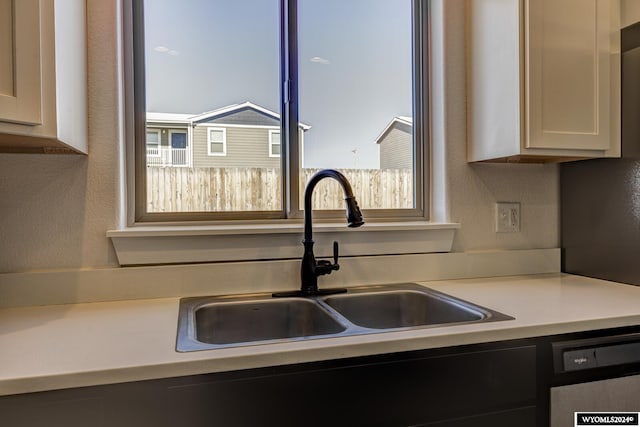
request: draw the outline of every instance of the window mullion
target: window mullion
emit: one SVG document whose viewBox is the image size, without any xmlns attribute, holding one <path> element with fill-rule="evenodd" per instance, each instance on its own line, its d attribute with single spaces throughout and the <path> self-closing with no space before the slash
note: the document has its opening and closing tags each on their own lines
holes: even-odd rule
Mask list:
<svg viewBox="0 0 640 427">
<path fill-rule="evenodd" d="M 427 125 L 429 114 L 429 84 L 430 80 L 428 66 L 429 50 L 429 2 L 425 0 L 414 0 L 412 8 L 413 21 L 412 25 L 413 29 L 413 74 L 412 78 L 414 86 L 413 105 L 414 125 L 414 170 L 415 178 L 414 193 L 415 207 L 418 214 L 426 219 L 429 215 L 429 189 L 430 183 L 429 176 L 426 172 L 430 154 L 428 149 L 429 133 Z"/>
<path fill-rule="evenodd" d="M 281 0 L 281 124 L 281 142 L 282 146 L 281 165 L 283 172 L 283 205 L 288 216 L 295 217 L 299 215 L 300 208 L 298 187 L 299 179 L 299 161 L 300 157 L 299 146 L 298 79 L 298 51 L 297 28 L 297 0 Z"/>
</svg>

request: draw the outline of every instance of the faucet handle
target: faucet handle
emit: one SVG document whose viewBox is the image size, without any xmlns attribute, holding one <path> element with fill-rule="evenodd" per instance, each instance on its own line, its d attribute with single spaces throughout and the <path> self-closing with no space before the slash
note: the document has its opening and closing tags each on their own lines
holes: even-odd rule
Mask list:
<svg viewBox="0 0 640 427">
<path fill-rule="evenodd" d="M 330 269 L 335 271 L 339 270 L 340 267 L 338 263 L 339 253 L 339 246 L 337 241 L 333 241 L 333 264 L 329 265 Z"/>
<path fill-rule="evenodd" d="M 339 252 L 338 243 L 337 241 L 333 241 L 333 263 L 327 260 L 320 260 L 316 261 L 315 275 L 317 276 L 329 274 L 333 271 L 337 271 L 340 267 L 338 263 Z"/>
</svg>

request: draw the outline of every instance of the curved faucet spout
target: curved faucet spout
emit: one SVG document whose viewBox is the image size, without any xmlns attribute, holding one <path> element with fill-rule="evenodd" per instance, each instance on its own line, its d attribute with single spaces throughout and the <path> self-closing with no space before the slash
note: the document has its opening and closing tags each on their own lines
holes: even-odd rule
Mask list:
<svg viewBox="0 0 640 427">
<path fill-rule="evenodd" d="M 364 224 L 363 217 L 353 193 L 351 185 L 345 176 L 336 170 L 330 169 L 325 169 L 319 171 L 313 175 L 307 184 L 304 195 L 304 241 L 312 241 L 312 194 L 314 189 L 318 182 L 325 178 L 330 177 L 338 181 L 344 191 L 347 217 L 348 227 L 358 227 Z"/>
</svg>

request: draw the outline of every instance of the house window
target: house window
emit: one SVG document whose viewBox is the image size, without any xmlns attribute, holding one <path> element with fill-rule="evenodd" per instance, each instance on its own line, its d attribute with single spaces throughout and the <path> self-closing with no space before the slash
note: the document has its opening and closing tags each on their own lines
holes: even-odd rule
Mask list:
<svg viewBox="0 0 640 427">
<path fill-rule="evenodd" d="M 146 132 L 146 138 L 147 156 L 158 157 L 160 156 L 160 144 L 161 140 L 160 135 L 160 130 L 149 130 L 149 128 Z"/>
<path fill-rule="evenodd" d="M 203 194 L 165 187 L 178 179 L 154 179 L 155 171 L 144 158 L 136 158 L 136 221 L 301 218 L 304 184 L 317 169 L 330 168 L 341 170 L 350 180 L 359 203 L 367 218 L 424 219 L 428 210 L 427 87 L 428 0 L 351 0 L 347 2 L 328 2 L 324 0 L 246 0 L 242 2 L 181 0 L 162 2 L 138 0 L 124 0 L 132 2 L 133 54 L 136 117 L 172 118 L 190 129 L 181 142 L 170 140 L 171 150 L 187 150 L 193 158 L 179 159 L 194 170 L 180 177 Z M 343 217 L 343 197 L 338 184 L 326 179 L 315 190 L 323 195 L 312 202 L 320 217 Z M 179 197 L 194 197 L 194 201 L 173 202 Z M 156 194 L 166 194 L 166 201 L 151 199 Z M 406 127 L 390 126 L 398 117 Z M 233 153 L 227 153 L 227 137 L 234 148 Z M 221 25 L 209 25 L 213 19 Z M 137 129 L 146 124 L 136 122 Z"/>
<path fill-rule="evenodd" d="M 210 128 L 208 130 L 208 155 L 213 156 L 226 156 L 227 152 L 226 139 L 226 129 Z"/>
<path fill-rule="evenodd" d="M 170 135 L 171 149 L 187 149 L 187 133 L 184 131 L 179 131 L 171 130 Z"/>
<path fill-rule="evenodd" d="M 269 157 L 280 157 L 281 153 L 280 131 L 273 130 L 269 130 Z"/>
</svg>

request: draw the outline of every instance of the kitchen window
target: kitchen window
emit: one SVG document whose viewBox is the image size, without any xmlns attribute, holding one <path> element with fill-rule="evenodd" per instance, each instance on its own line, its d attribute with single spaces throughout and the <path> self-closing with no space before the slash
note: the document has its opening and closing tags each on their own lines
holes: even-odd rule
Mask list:
<svg viewBox="0 0 640 427">
<path fill-rule="evenodd" d="M 424 220 L 428 212 L 428 155 L 427 0 L 246 0 L 233 2 L 208 0 L 156 1 L 132 0 L 135 135 L 150 135 L 145 117 L 153 115 L 171 118 L 188 127 L 188 132 L 170 133 L 171 163 L 160 166 L 148 161 L 148 139 L 139 136 L 135 153 L 135 222 L 211 220 L 268 220 L 302 218 L 302 195 L 307 179 L 320 168 L 335 168 L 348 177 L 367 220 Z M 317 188 L 313 206 L 319 218 L 343 218 L 343 198 L 336 183 L 326 180 Z M 383 159 L 390 152 L 402 162 Z M 177 184 L 203 192 L 185 191 Z M 227 152 L 227 144 L 233 144 L 233 153 Z M 215 163 L 212 156 L 225 156 Z"/>
</svg>

